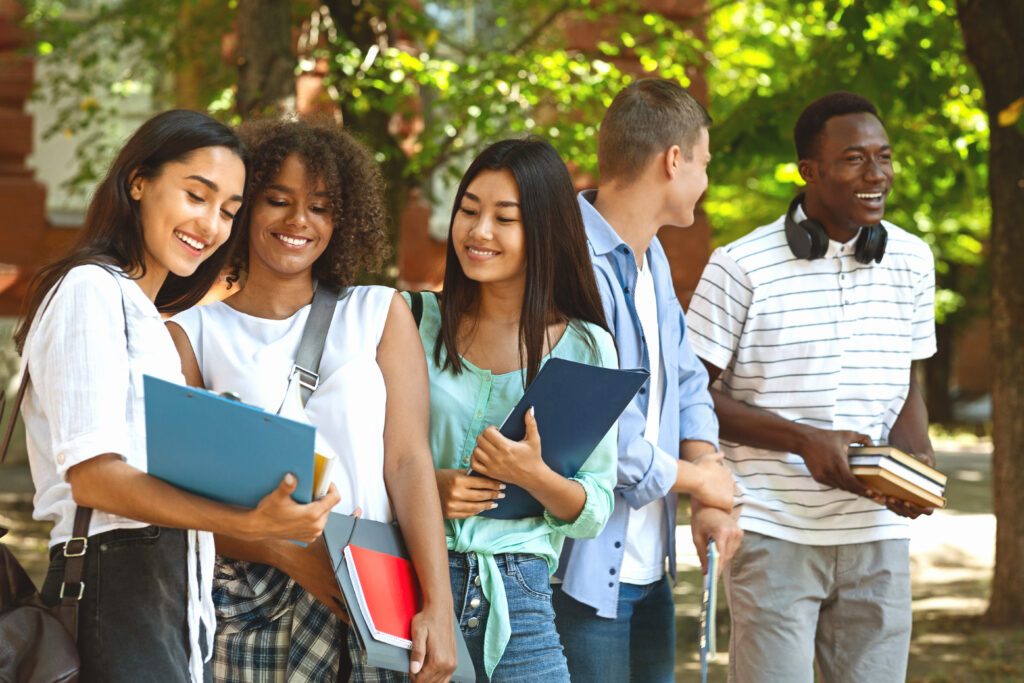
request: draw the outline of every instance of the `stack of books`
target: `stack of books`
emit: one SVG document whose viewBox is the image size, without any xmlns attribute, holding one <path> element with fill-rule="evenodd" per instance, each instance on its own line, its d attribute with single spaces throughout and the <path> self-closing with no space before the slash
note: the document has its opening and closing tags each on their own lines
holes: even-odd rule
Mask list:
<svg viewBox="0 0 1024 683">
<path fill-rule="evenodd" d="M 923 507 L 943 508 L 946 502 L 944 495 L 947 478 L 944 474 L 894 447 L 885 445 L 858 447 L 849 449 L 849 461 L 852 473 L 874 491 Z"/>
</svg>

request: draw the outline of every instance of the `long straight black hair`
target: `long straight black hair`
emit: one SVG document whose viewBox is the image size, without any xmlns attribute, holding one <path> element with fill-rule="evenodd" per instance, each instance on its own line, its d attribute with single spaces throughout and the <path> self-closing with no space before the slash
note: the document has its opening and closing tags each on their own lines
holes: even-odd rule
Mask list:
<svg viewBox="0 0 1024 683">
<path fill-rule="evenodd" d="M 440 300 L 441 327 L 434 351 L 435 363 L 459 375 L 463 368 L 457 342 L 461 318 L 475 311 L 478 303 L 479 283 L 467 277 L 462 268 L 451 239 L 451 230 L 469 184 L 482 172 L 504 170 L 511 172 L 518 188 L 526 255 L 526 283 L 519 324 L 519 345 L 521 365 L 526 371 L 525 383 L 530 383 L 537 375 L 543 355 L 547 326 L 553 322 L 586 321 L 608 330 L 590 258 L 582 217 L 569 172 L 556 150 L 544 138 L 532 137 L 504 140 L 487 147 L 472 163 L 463 177 L 456 194 L 450 222 L 443 295 Z M 590 333 L 580 327 L 595 354 L 596 345 Z M 446 354 L 442 364 L 442 346 Z"/>
<path fill-rule="evenodd" d="M 211 147 L 226 147 L 245 160 L 244 148 L 236 134 L 228 127 L 203 113 L 186 110 L 171 110 L 152 117 L 135 132 L 120 151 L 90 202 L 80 237 L 69 254 L 40 270 L 30 283 L 29 294 L 22 319 L 14 337 L 18 353 L 22 351 L 31 324 L 47 294 L 76 266 L 90 264 L 120 268 L 126 272 L 145 274 L 145 247 L 138 202 L 130 196 L 130 184 L 135 177 L 157 178 L 167 163 L 183 160 L 199 149 Z M 213 285 L 227 262 L 239 232 L 233 228 L 229 239 L 187 278 L 170 273 L 156 297 L 157 308 L 163 312 L 177 312 L 195 305 Z"/>
</svg>

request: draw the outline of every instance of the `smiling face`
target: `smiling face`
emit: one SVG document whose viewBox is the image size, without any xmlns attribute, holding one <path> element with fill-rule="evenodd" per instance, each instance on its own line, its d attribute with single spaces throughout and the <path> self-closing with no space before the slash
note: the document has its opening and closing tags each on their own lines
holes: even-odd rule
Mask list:
<svg viewBox="0 0 1024 683">
<path fill-rule="evenodd" d="M 276 176 L 258 196 L 253 196 L 249 232 L 249 263 L 250 273 L 265 268 L 278 275 L 294 276 L 310 272 L 314 263 L 326 250 L 334 230 L 332 203 L 323 182 L 312 178 L 298 155 L 292 154 L 285 158 Z"/>
<path fill-rule="evenodd" d="M 832 238 L 841 241 L 849 240 L 861 226 L 878 224 L 884 216 L 886 198 L 891 188 L 894 175 L 891 148 L 884 127 L 877 117 L 869 113 L 856 113 L 833 117 L 827 121 L 818 140 L 816 152 L 812 158 L 799 161 L 801 174 L 807 182 L 807 200 L 804 206 L 809 216 L 823 223 Z"/>
<path fill-rule="evenodd" d="M 245 165 L 233 150 L 223 147 L 208 147 L 195 150 L 182 159 L 166 163 L 154 177 L 135 177 L 130 184 L 130 195 L 138 204 L 144 242 L 147 277 L 162 278 L 168 271 L 183 277 L 193 274 L 200 264 L 229 238 L 234 217 L 241 204 L 245 178 Z"/>
<path fill-rule="evenodd" d="M 511 172 L 503 169 L 483 171 L 469 183 L 453 220 L 450 238 L 461 267 L 468 278 L 481 283 L 493 283 L 519 281 L 526 283 L 526 253 L 525 232 L 522 220 L 519 189 Z"/>
<path fill-rule="evenodd" d="M 671 176 L 664 224 L 679 227 L 688 227 L 695 222 L 695 207 L 708 186 L 707 169 L 711 159 L 708 129 L 701 127 L 697 140 L 687 155 L 679 148 L 674 146 L 667 161 Z"/>
</svg>

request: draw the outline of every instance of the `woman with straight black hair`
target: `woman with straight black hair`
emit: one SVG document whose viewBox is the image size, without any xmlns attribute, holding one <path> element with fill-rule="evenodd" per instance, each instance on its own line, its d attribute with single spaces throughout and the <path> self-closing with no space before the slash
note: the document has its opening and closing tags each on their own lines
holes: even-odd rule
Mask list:
<svg viewBox="0 0 1024 683">
<path fill-rule="evenodd" d="M 245 177 L 244 148 L 230 129 L 204 114 L 176 109 L 151 118 L 126 142 L 93 197 L 78 244 L 63 258 L 42 270 L 33 281 L 26 314 L 14 337 L 30 382 L 22 406 L 30 465 L 36 492 L 34 518 L 54 522 L 50 543 L 50 565 L 41 594 L 46 604 L 55 605 L 65 594 L 79 595 L 78 636 L 82 681 L 124 682 L 145 680 L 198 683 L 207 677 L 214 625 L 212 599 L 213 544 L 211 534 L 185 530 L 202 529 L 250 539 L 316 539 L 338 497 L 336 490 L 311 505 L 298 505 L 289 498 L 296 482 L 290 475 L 253 510 L 241 510 L 191 495 L 146 474 L 143 375 L 184 384 L 179 357 L 160 315 L 196 303 L 213 284 L 229 254 L 233 219 L 241 204 Z M 84 554 L 84 574 L 78 585 L 64 585 L 67 559 Z"/>
<path fill-rule="evenodd" d="M 611 511 L 616 462 L 616 429 L 612 429 L 572 479 L 551 471 L 541 458 L 542 446 L 532 412 L 526 417 L 526 438 L 519 443 L 504 438 L 497 429 L 548 359 L 553 357 L 616 368 L 616 352 L 606 324 L 590 261 L 582 220 L 569 173 L 556 151 L 541 138 L 501 141 L 485 149 L 469 167 L 458 189 L 451 219 L 443 295 L 423 294 L 420 332 L 430 363 L 430 440 L 444 515 L 456 612 L 480 681 L 570 680 L 551 607 L 550 575 L 555 571 L 564 538 L 592 538 L 600 533 Z M 545 506 L 544 515 L 511 521 L 478 516 L 500 505 L 505 483 L 522 487 Z"/>
</svg>

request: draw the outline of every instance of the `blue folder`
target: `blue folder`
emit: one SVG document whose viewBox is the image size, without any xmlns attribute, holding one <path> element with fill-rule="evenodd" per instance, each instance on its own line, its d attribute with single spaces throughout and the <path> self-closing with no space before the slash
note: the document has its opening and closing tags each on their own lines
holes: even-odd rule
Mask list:
<svg viewBox="0 0 1024 683">
<path fill-rule="evenodd" d="M 315 428 L 205 390 L 180 385 L 144 375 L 144 391 L 148 473 L 187 491 L 221 502 L 252 508 L 265 496 L 276 488 L 287 473 L 292 473 L 298 480 L 292 498 L 300 503 L 311 503 L 313 493 Z"/>
<path fill-rule="evenodd" d="M 549 467 L 562 476 L 571 477 L 576 474 L 625 409 L 649 376 L 648 371 L 641 369 L 621 370 L 589 365 L 552 357 L 543 367 L 499 430 L 506 438 L 518 441 L 525 437 L 525 413 L 533 406 L 542 444 L 542 457 Z M 522 488 L 509 484 L 504 492 L 507 496 L 498 502 L 497 508 L 483 512 L 483 516 L 501 519 L 518 519 L 542 515 L 544 507 Z"/>
</svg>

